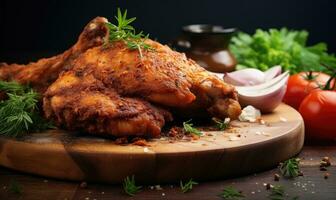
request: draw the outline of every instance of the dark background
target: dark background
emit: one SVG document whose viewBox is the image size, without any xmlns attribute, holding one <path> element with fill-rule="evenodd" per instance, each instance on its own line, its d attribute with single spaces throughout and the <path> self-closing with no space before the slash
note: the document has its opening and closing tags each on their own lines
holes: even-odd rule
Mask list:
<svg viewBox="0 0 336 200">
<path fill-rule="evenodd" d="M 80 0 L 75 1 L 65 0 L 26 1 L 14 0 L 0 0 L 0 61 L 23 63 L 62 52 L 74 44 L 83 27 L 95 16 L 104 16 L 111 20 L 115 14 L 117 7 L 127 9 L 130 17 L 136 16 L 137 20 L 133 25 L 139 30 L 143 30 L 153 38 L 165 43 L 178 36 L 181 25 L 197 23 L 205 23 L 218 24 L 227 27 L 236 27 L 246 32 L 253 33 L 256 28 L 274 28 L 288 27 L 294 29 L 305 29 L 310 32 L 309 45 L 321 41 L 328 43 L 330 52 L 336 52 L 335 1 L 319 0 L 312 1 L 308 0 L 284 0 L 280 1 L 262 0 L 210 0 L 206 1 L 196 0 L 189 1 L 175 0 L 166 1 L 154 0 L 122 0 L 118 1 Z"/>
</svg>

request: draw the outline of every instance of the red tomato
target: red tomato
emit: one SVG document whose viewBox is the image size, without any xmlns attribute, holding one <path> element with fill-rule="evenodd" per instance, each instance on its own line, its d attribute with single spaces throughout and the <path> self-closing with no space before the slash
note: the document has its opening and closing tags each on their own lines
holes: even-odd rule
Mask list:
<svg viewBox="0 0 336 200">
<path fill-rule="evenodd" d="M 308 139 L 327 140 L 331 140 L 336 141 L 336 91 L 317 90 L 310 93 L 302 102 L 300 106 L 299 111 L 302 116 L 304 120 L 305 124 L 306 135 Z"/>
<path fill-rule="evenodd" d="M 302 73 L 295 74 L 290 76 L 288 81 L 287 88 L 283 101 L 284 102 L 289 105 L 298 110 L 301 103 L 306 96 L 312 91 L 319 88 L 319 85 L 323 85 L 327 82 L 330 77 L 329 75 L 319 72 L 313 72 L 310 77 L 308 72 L 300 72 Z"/>
</svg>

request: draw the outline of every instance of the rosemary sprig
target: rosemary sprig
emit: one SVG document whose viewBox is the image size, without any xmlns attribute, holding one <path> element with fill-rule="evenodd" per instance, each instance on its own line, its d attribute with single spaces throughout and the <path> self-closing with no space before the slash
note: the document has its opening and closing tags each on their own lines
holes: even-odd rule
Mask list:
<svg viewBox="0 0 336 200">
<path fill-rule="evenodd" d="M 223 199 L 228 200 L 239 200 L 244 198 L 245 196 L 239 191 L 231 186 L 224 188 L 222 193 L 220 195 Z"/>
<path fill-rule="evenodd" d="M 193 185 L 197 185 L 199 184 L 191 179 L 189 181 L 184 184 L 182 183 L 184 182 L 180 181 L 180 187 L 182 192 L 185 193 L 192 190 L 193 189 Z"/>
<path fill-rule="evenodd" d="M 13 180 L 12 179 L 9 185 L 9 190 L 10 192 L 15 194 L 19 194 L 19 195 L 23 193 L 23 189 L 21 185 L 17 182 Z"/>
<path fill-rule="evenodd" d="M 107 22 L 106 24 L 109 30 L 109 42 L 114 43 L 112 42 L 119 41 L 124 41 L 127 46 L 130 50 L 138 50 L 141 58 L 142 58 L 142 49 L 148 50 L 152 50 L 151 46 L 145 43 L 145 41 L 149 36 L 148 34 L 144 35 L 142 31 L 138 33 L 136 33 L 135 29 L 130 24 L 136 20 L 136 17 L 131 18 L 127 19 L 127 10 L 122 14 L 120 9 L 118 8 L 117 12 L 117 16 L 115 17 L 117 21 L 117 25 Z"/>
<path fill-rule="evenodd" d="M 3 91 L 9 93 L 19 94 L 23 94 L 28 88 L 27 86 L 23 86 L 18 84 L 19 83 L 14 82 L 10 82 L 0 81 L 0 91 Z"/>
<path fill-rule="evenodd" d="M 286 162 L 280 163 L 280 171 L 283 176 L 289 178 L 294 178 L 298 176 L 299 174 L 299 165 L 300 159 L 298 158 L 291 158 L 291 159 L 284 161 Z"/>
<path fill-rule="evenodd" d="M 269 197 L 270 200 L 284 200 L 284 196 L 285 192 L 283 187 L 280 185 L 275 185 L 277 186 L 273 186 L 271 189 L 271 191 L 268 197 Z"/>
<path fill-rule="evenodd" d="M 183 122 L 183 127 L 185 132 L 187 133 L 194 134 L 198 136 L 201 136 L 202 134 L 203 133 L 199 130 L 193 127 L 193 124 L 191 122 L 192 120 L 191 119 L 185 122 Z"/>
<path fill-rule="evenodd" d="M 226 130 L 224 129 L 228 128 L 230 122 L 230 118 L 225 118 L 223 121 L 217 118 L 212 118 L 212 120 L 216 123 L 216 127 L 221 131 Z"/>
<path fill-rule="evenodd" d="M 0 101 L 0 135 L 4 135 L 10 137 L 16 137 L 21 136 L 29 132 L 33 131 L 37 131 L 44 130 L 49 128 L 53 128 L 50 122 L 46 122 L 39 114 L 37 105 L 39 97 L 39 95 L 27 86 L 22 86 L 15 82 L 6 82 L 0 81 L 0 90 L 5 91 L 8 97 L 6 100 Z"/>
<path fill-rule="evenodd" d="M 123 184 L 123 188 L 124 190 L 128 195 L 133 196 L 138 192 L 139 192 L 142 187 L 140 186 L 136 186 L 135 183 L 135 179 L 133 175 L 132 178 L 130 178 L 127 176 L 124 180 Z"/>
</svg>

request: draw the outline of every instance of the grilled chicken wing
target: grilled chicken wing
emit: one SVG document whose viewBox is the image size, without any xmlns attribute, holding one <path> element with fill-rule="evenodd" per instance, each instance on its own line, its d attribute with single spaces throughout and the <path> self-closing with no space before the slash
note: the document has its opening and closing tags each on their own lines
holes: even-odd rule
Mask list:
<svg viewBox="0 0 336 200">
<path fill-rule="evenodd" d="M 151 49 L 130 50 L 123 41 L 103 45 L 103 40 L 107 38 L 108 32 L 104 25 L 106 18 L 96 18 L 85 28 L 78 41 L 72 48 L 61 55 L 30 64 L 25 67 L 13 65 L 0 67 L 0 78 L 7 80 L 16 80 L 22 83 L 31 83 L 34 88 L 43 93 L 48 86 L 43 99 L 43 107 L 46 117 L 55 121 L 58 125 L 71 130 L 82 130 L 95 134 L 107 134 L 117 136 L 140 135 L 157 136 L 166 121 L 173 120 L 169 110 L 178 110 L 182 113 L 206 113 L 221 118 L 229 117 L 233 119 L 237 118 L 241 111 L 240 105 L 237 101 L 237 94 L 233 86 L 225 83 L 209 73 L 193 61 L 186 58 L 184 54 L 178 53 L 159 43 L 148 39 L 144 41 Z"/>
</svg>

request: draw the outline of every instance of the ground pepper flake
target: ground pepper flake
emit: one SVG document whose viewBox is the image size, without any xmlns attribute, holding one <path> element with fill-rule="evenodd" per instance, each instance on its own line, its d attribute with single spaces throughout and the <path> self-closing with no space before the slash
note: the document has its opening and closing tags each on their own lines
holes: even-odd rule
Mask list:
<svg viewBox="0 0 336 200">
<path fill-rule="evenodd" d="M 118 138 L 115 140 L 115 144 L 121 145 L 124 144 L 128 144 L 128 140 L 127 137 L 120 137 L 122 138 Z"/>
<path fill-rule="evenodd" d="M 274 181 L 279 181 L 280 177 L 280 175 L 278 174 L 274 174 Z"/>
<path fill-rule="evenodd" d="M 330 175 L 329 173 L 325 173 L 324 175 L 324 179 L 328 179 Z"/>
<path fill-rule="evenodd" d="M 133 145 L 142 146 L 150 146 L 146 140 L 144 139 L 137 139 L 139 140 L 134 140 L 136 141 L 132 142 Z"/>
</svg>

